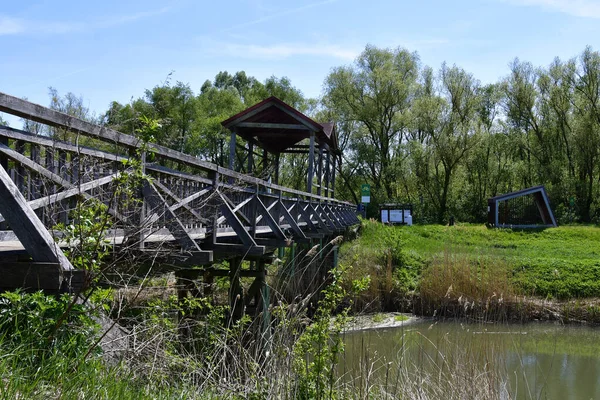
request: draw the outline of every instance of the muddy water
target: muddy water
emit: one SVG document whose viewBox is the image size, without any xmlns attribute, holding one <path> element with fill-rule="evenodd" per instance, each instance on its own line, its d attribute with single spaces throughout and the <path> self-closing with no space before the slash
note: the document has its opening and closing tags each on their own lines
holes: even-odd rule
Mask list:
<svg viewBox="0 0 600 400">
<path fill-rule="evenodd" d="M 413 387 L 427 386 L 438 380 L 437 390 L 455 390 L 457 384 L 465 386 L 472 385 L 488 385 L 502 398 L 531 399 L 600 399 L 600 328 L 534 323 L 522 325 L 474 324 L 455 322 L 438 322 L 428 321 L 397 328 L 369 330 L 345 334 L 346 349 L 338 370 L 344 381 L 353 381 L 356 387 L 365 387 L 365 383 L 385 388 L 388 393 L 399 392 L 398 387 L 411 380 Z"/>
</svg>

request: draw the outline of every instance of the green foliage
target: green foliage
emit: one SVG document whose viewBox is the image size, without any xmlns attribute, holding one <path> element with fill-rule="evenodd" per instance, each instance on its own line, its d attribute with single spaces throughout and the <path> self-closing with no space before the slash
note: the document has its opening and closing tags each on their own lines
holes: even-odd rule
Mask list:
<svg viewBox="0 0 600 400">
<path fill-rule="evenodd" d="M 334 311 L 342 301 L 351 294 L 346 290 L 344 281 L 347 277 L 348 268 L 341 265 L 331 270 L 331 283 L 322 291 L 317 310 L 312 322 L 300 336 L 294 346 L 294 371 L 297 375 L 298 385 L 297 398 L 302 399 L 316 399 L 333 398 L 335 390 L 335 368 L 337 364 L 339 355 L 344 352 L 344 344 L 341 333 L 348 320 L 349 307 L 345 307 L 338 313 L 333 315 Z"/>
<path fill-rule="evenodd" d="M 357 311 L 364 311 L 359 307 L 370 305 L 375 308 L 371 311 L 380 311 L 386 308 L 393 308 L 393 302 L 398 300 L 409 292 L 416 289 L 423 266 L 425 262 L 418 254 L 406 248 L 401 228 L 385 225 L 372 220 L 363 220 L 358 239 L 344 243 L 340 250 L 340 262 L 353 266 L 349 273 L 351 282 L 366 290 L 361 293 L 362 301 L 356 301 Z"/>
<path fill-rule="evenodd" d="M 357 192 L 361 183 L 372 184 L 372 202 L 368 216 L 375 217 L 378 204 L 393 201 L 406 201 L 415 204 L 415 219 L 419 222 L 445 222 L 451 215 L 462 221 L 485 222 L 488 197 L 540 184 L 545 185 L 560 222 L 599 222 L 600 164 L 600 91 L 600 53 L 587 47 L 577 58 L 567 61 L 556 59 L 548 67 L 536 68 L 530 63 L 514 60 L 508 77 L 499 82 L 485 86 L 465 70 L 444 63 L 438 71 L 419 64 L 417 55 L 401 49 L 382 49 L 368 46 L 352 65 L 334 68 L 325 81 L 324 114 L 336 120 L 344 163 L 339 175 L 343 183 L 336 193 L 358 202 Z"/>
<path fill-rule="evenodd" d="M 68 250 L 65 250 L 65 254 L 75 268 L 90 271 L 99 271 L 102 260 L 109 254 L 109 242 L 105 237 L 107 229 L 111 226 L 110 218 L 107 211 L 108 207 L 104 204 L 92 199 L 85 202 L 79 202 L 76 208 L 72 211 L 70 216 L 72 220 L 67 226 L 61 223 L 56 226 L 56 230 L 64 232 L 64 236 L 60 239 L 66 242 L 69 246 Z"/>
<path fill-rule="evenodd" d="M 0 348 L 3 354 L 19 354 L 16 373 L 24 378 L 30 375 L 40 374 L 50 380 L 58 376 L 62 373 L 76 367 L 72 362 L 79 361 L 86 354 L 97 332 L 97 326 L 92 318 L 92 311 L 79 304 L 71 304 L 71 296 L 65 295 L 57 297 L 45 295 L 41 292 L 28 294 L 17 291 L 0 293 Z"/>
</svg>

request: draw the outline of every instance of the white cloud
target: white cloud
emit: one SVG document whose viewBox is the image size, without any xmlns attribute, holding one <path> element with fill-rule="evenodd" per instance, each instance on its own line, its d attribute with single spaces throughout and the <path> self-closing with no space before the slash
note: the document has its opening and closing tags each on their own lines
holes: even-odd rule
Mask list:
<svg viewBox="0 0 600 400">
<path fill-rule="evenodd" d="M 17 19 L 4 16 L 0 16 L 0 36 L 5 35 L 12 35 L 22 33 L 25 29 L 22 21 Z"/>
<path fill-rule="evenodd" d="M 245 44 L 221 42 L 208 42 L 207 44 L 211 52 L 218 54 L 226 54 L 230 56 L 249 58 L 268 58 L 272 59 L 281 58 L 286 58 L 296 56 L 316 56 L 329 57 L 347 60 L 354 60 L 360 52 L 360 49 L 350 48 L 346 48 L 336 45 L 317 43 L 313 44 L 299 43 L 286 43 L 270 45 Z"/>
<path fill-rule="evenodd" d="M 548 10 L 556 11 L 579 17 L 592 18 L 596 18 L 600 19 L 600 0 L 508 0 L 510 3 L 525 6 L 538 6 Z"/>
</svg>

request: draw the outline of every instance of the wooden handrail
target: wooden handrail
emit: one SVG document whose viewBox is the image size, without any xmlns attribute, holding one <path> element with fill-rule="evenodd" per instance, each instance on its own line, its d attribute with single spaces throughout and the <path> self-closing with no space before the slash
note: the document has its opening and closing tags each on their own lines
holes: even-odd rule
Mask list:
<svg viewBox="0 0 600 400">
<path fill-rule="evenodd" d="M 51 126 L 63 129 L 92 138 L 131 149 L 140 149 L 143 143 L 138 138 L 106 127 L 100 126 L 52 109 L 0 92 L 0 111 Z M 292 194 L 318 201 L 340 204 L 348 207 L 354 205 L 350 203 L 281 186 L 219 166 L 190 155 L 153 143 L 146 143 L 147 150 L 165 159 L 173 161 L 208 172 L 217 173 L 223 176 L 276 191 Z M 23 133 L 10 128 L 2 127 L 0 131 L 0 136 L 9 137 L 19 132 L 21 136 L 19 140 L 30 141 L 35 139 L 23 137 Z M 87 151 L 97 151 L 92 148 Z M 31 134 L 32 138 L 37 136 Z M 111 154 L 104 152 L 98 152 L 106 154 Z"/>
</svg>

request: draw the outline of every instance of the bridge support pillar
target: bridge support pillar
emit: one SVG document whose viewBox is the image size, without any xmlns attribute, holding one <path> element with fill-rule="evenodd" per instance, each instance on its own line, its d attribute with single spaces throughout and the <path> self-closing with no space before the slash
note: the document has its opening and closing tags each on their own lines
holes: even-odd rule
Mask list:
<svg viewBox="0 0 600 400">
<path fill-rule="evenodd" d="M 243 290 L 240 280 L 240 274 L 242 259 L 237 257 L 230 260 L 230 269 L 229 273 L 230 283 L 229 293 L 230 315 L 230 323 L 234 323 L 238 321 L 243 317 L 245 308 Z"/>
</svg>

